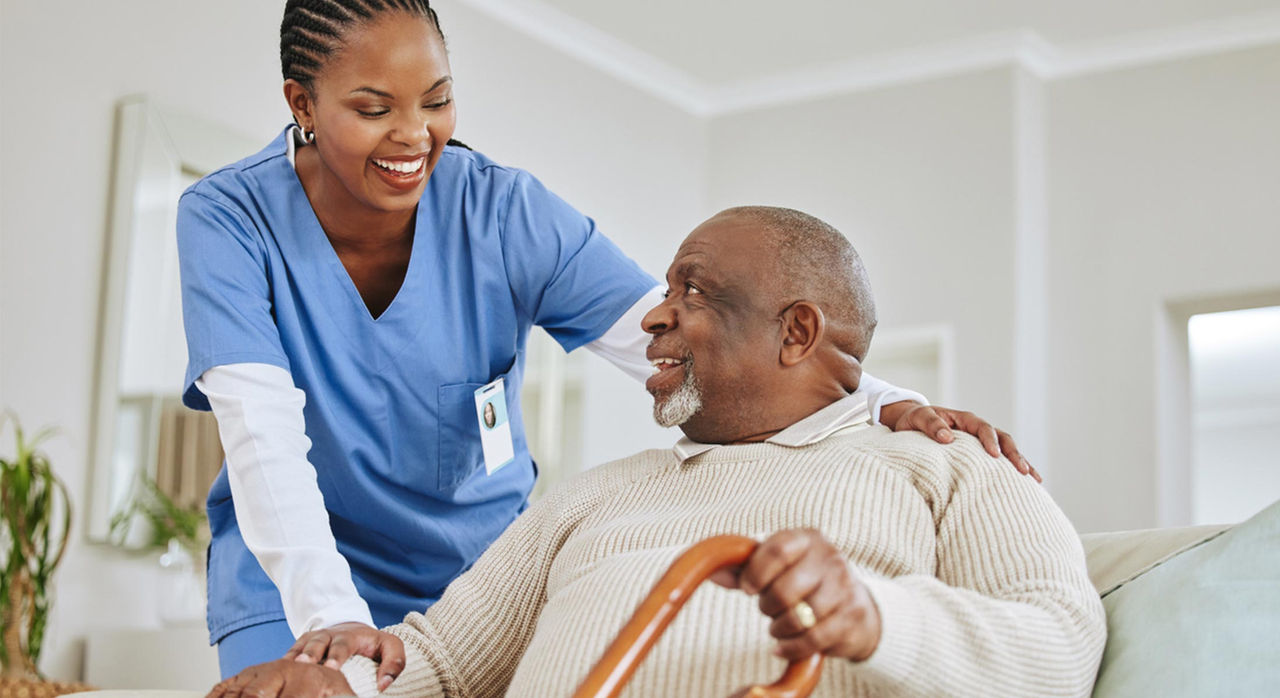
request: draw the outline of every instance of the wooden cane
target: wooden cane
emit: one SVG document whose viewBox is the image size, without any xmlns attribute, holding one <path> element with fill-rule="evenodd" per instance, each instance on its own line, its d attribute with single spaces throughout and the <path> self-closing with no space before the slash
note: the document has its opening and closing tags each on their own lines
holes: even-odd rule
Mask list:
<svg viewBox="0 0 1280 698">
<path fill-rule="evenodd" d="M 574 698 L 615 698 L 660 636 L 699 585 L 719 569 L 745 563 L 758 545 L 753 539 L 734 535 L 722 535 L 709 538 L 694 545 L 674 561 L 664 576 L 660 579 L 574 694 Z M 822 654 L 815 654 L 805 659 L 791 662 L 779 680 L 767 686 L 752 686 L 739 693 L 756 698 L 803 698 L 811 693 L 820 678 Z"/>
</svg>

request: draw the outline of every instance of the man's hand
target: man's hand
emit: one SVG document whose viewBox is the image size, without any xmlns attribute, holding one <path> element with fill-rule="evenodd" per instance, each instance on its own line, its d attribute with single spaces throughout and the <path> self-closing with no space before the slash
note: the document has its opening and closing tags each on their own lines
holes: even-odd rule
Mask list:
<svg viewBox="0 0 1280 698">
<path fill-rule="evenodd" d="M 406 660 L 403 642 L 396 636 L 360 623 L 341 623 L 331 627 L 303 634 L 285 654 L 284 659 L 304 663 L 322 663 L 326 667 L 337 669 L 352 655 L 362 655 L 379 662 L 377 683 L 378 691 L 384 691 L 404 669 Z"/>
<path fill-rule="evenodd" d="M 353 695 L 354 691 L 340 672 L 332 668 L 297 662 L 290 659 L 282 659 L 250 667 L 235 676 L 221 682 L 212 689 L 206 698 L 273 698 L 277 696 L 286 696 L 302 698 Z"/>
<path fill-rule="evenodd" d="M 779 641 L 774 653 L 787 660 L 801 659 L 819 652 L 856 661 L 866 660 L 876 650 L 880 637 L 880 615 L 865 586 L 852 575 L 842 554 L 815 530 L 790 530 L 777 533 L 760 545 L 740 570 L 722 570 L 711 577 L 712 581 L 730 588 L 738 588 L 749 594 L 759 594 L 759 609 L 773 619 L 769 632 Z M 800 601 L 806 603 L 813 613 L 807 618 L 807 612 L 795 610 Z"/>
<path fill-rule="evenodd" d="M 1003 454 L 1021 474 L 1030 475 L 1041 483 L 1043 478 L 1019 451 L 1011 435 L 994 427 L 973 413 L 942 407 L 922 405 L 912 401 L 901 401 L 882 406 L 880 414 L 880 422 L 896 431 L 912 430 L 919 431 L 944 444 L 950 443 L 955 439 L 950 429 L 954 428 L 977 437 L 991 456 L 998 457 Z"/>
</svg>

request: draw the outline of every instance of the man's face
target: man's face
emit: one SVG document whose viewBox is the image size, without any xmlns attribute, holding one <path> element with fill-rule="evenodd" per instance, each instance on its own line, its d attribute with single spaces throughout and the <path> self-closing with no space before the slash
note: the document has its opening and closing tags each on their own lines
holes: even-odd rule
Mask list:
<svg viewBox="0 0 1280 698">
<path fill-rule="evenodd" d="M 646 354 L 656 368 L 645 387 L 655 398 L 654 416 L 662 426 L 680 425 L 689 437 L 702 442 L 728 442 L 756 433 L 750 430 L 760 423 L 762 379 L 778 368 L 779 310 L 773 289 L 774 252 L 753 224 L 739 216 L 723 215 L 712 218 L 695 229 L 680 247 L 667 274 L 667 298 L 643 318 L 643 329 L 654 336 Z"/>
</svg>

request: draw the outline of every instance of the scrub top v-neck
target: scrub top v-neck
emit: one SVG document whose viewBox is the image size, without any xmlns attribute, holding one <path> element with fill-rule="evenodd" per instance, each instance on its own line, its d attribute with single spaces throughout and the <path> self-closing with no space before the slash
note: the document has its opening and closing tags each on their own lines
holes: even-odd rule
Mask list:
<svg viewBox="0 0 1280 698">
<path fill-rule="evenodd" d="M 353 280 L 322 228 L 295 173 L 295 186 L 289 186 L 291 209 L 296 212 L 297 234 L 291 245 L 298 260 L 298 269 L 306 268 L 303 276 L 314 280 L 313 293 L 328 297 L 336 306 L 332 320 L 342 324 L 345 332 L 352 336 L 366 335 L 372 342 L 367 347 L 380 367 L 389 364 L 402 348 L 418 339 L 421 332 L 425 331 L 429 315 L 427 305 L 432 299 L 425 291 L 432 286 L 436 272 L 431 263 L 434 254 L 432 236 L 441 232 L 427 227 L 435 224 L 426 208 L 430 203 L 426 191 L 415 215 L 415 229 L 408 266 L 400 287 L 391 302 L 374 318 Z"/>
<path fill-rule="evenodd" d="M 449 146 L 430 176 L 418 207 L 410 259 L 403 283 L 389 306 L 375 320 L 324 232 L 287 157 L 288 128 L 261 152 L 204 178 L 185 193 L 179 204 L 178 237 L 189 361 L 183 402 L 196 409 L 210 408 L 194 382 L 210 367 L 239 363 L 264 363 L 285 368 L 306 396 L 304 414 L 314 467 L 338 548 L 350 564 L 354 581 L 379 626 L 400 621 L 406 612 L 424 610 L 522 511 L 535 476 L 519 409 L 524 345 L 532 325 L 541 325 L 568 351 L 597 339 L 655 283 L 582 216 L 523 171 L 499 166 L 476 152 Z M 284 617 L 279 594 L 240 537 L 225 466 L 210 491 L 209 626 L 213 641 L 243 627 Z M 503 377 L 516 461 L 488 475 L 484 467 L 474 392 Z"/>
<path fill-rule="evenodd" d="M 416 236 L 410 241 L 411 249 L 408 262 L 405 266 L 404 276 L 392 297 L 376 314 L 369 307 L 369 300 L 365 298 L 362 292 L 330 241 L 330 248 L 333 253 L 333 260 L 337 262 L 337 269 L 344 280 L 348 291 L 366 307 L 368 323 L 375 324 L 385 318 L 396 304 L 396 299 L 400 298 L 400 292 L 415 274 L 414 266 L 421 266 Z M 415 229 L 417 224 L 417 216 L 415 210 L 414 223 Z M 419 269 L 416 273 L 422 273 Z M 413 236 L 414 232 L 408 234 Z"/>
</svg>

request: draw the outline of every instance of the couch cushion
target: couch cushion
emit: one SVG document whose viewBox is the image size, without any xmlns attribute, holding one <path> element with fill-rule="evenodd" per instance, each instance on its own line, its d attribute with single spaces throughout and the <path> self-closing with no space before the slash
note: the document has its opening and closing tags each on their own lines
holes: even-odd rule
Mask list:
<svg viewBox="0 0 1280 698">
<path fill-rule="evenodd" d="M 1105 575 L 1094 575 L 1096 586 L 1109 587 L 1102 599 L 1108 615 L 1108 639 L 1094 696 L 1177 696 L 1270 695 L 1280 683 L 1280 501 L 1250 519 L 1224 532 L 1201 531 L 1183 536 L 1181 544 L 1167 536 L 1157 537 L 1168 544 L 1163 553 L 1134 548 L 1132 567 L 1146 570 L 1135 574 L 1114 564 Z"/>
<path fill-rule="evenodd" d="M 1230 528 L 1230 524 L 1203 526 L 1153 529 L 1087 534 L 1081 536 L 1091 580 L 1100 595 L 1106 595 L 1118 587 L 1178 554 L 1215 537 Z"/>
</svg>

